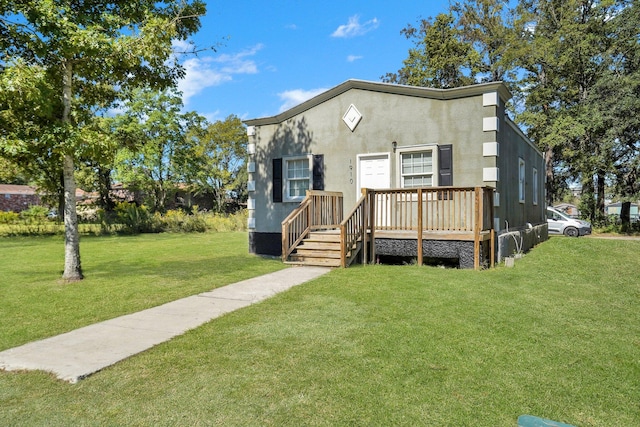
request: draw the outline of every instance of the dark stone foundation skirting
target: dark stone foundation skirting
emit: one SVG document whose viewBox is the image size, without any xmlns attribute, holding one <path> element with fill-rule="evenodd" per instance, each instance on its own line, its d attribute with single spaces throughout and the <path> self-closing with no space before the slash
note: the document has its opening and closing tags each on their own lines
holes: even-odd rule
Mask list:
<svg viewBox="0 0 640 427">
<path fill-rule="evenodd" d="M 457 259 L 460 268 L 474 268 L 474 243 L 470 241 L 423 240 L 423 256 L 426 258 L 434 258 Z M 417 240 L 405 239 L 387 239 L 375 238 L 375 244 L 376 254 L 382 256 L 417 257 Z M 484 244 L 481 253 L 481 265 L 483 265 L 488 255 L 487 249 Z"/>
<path fill-rule="evenodd" d="M 474 245 L 473 241 L 423 240 L 423 258 L 458 260 L 458 268 L 474 268 Z M 417 240 L 407 239 L 393 239 L 375 238 L 376 254 L 383 256 L 404 257 L 413 258 L 417 257 Z M 281 256 L 281 233 L 271 233 L 249 232 L 249 252 L 260 255 Z M 489 250 L 489 242 L 485 240 L 482 245 L 480 265 L 488 268 Z"/>
</svg>

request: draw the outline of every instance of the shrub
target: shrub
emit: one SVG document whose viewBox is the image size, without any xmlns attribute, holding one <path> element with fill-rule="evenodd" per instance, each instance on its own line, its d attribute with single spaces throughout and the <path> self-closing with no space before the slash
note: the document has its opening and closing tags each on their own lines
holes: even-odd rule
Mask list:
<svg viewBox="0 0 640 427">
<path fill-rule="evenodd" d="M 178 210 L 169 210 L 164 216 L 156 215 L 156 221 L 160 224 L 162 231 L 173 232 L 205 232 L 207 229 L 207 225 L 203 217 L 203 214 L 198 213 L 192 214 L 185 213 L 184 211 Z"/>
<path fill-rule="evenodd" d="M 18 213 L 10 211 L 6 212 L 4 211 L 0 211 L 0 224 L 10 224 L 15 223 L 19 220 L 20 216 Z"/>
<path fill-rule="evenodd" d="M 236 231 L 246 231 L 247 225 L 248 212 L 245 209 L 233 214 L 207 214 L 206 218 L 206 222 L 209 229 L 217 232 Z"/>
<path fill-rule="evenodd" d="M 131 233 L 146 233 L 173 232 L 177 233 L 204 232 L 211 230 L 216 232 L 239 231 L 246 231 L 248 212 L 244 210 L 233 214 L 218 214 L 199 212 L 194 209 L 192 213 L 182 210 L 169 210 L 163 215 L 157 213 L 151 214 L 145 206 L 138 206 L 132 203 L 124 202 L 117 204 L 113 215 L 100 210 L 95 213 L 100 224 L 100 233 L 109 234 L 116 232 Z"/>
<path fill-rule="evenodd" d="M 149 213 L 148 209 L 144 206 L 137 206 L 136 204 L 127 202 L 122 202 L 117 204 L 115 209 L 116 215 L 116 221 L 122 225 L 121 231 L 134 234 L 141 233 L 149 233 L 161 231 L 154 220 L 154 216 Z"/>
<path fill-rule="evenodd" d="M 33 205 L 28 208 L 28 209 L 21 212 L 20 215 L 21 218 L 29 222 L 41 222 L 46 220 L 49 212 L 49 209 L 43 206 Z"/>
</svg>

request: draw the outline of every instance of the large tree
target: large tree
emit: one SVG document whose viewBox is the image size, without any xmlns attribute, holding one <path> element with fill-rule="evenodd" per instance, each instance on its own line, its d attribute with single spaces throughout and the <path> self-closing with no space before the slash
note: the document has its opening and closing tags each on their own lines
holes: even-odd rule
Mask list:
<svg viewBox="0 0 640 427">
<path fill-rule="evenodd" d="M 245 161 L 247 153 L 246 148 L 246 129 L 238 116 L 231 115 L 224 120 L 209 124 L 205 130 L 199 134 L 192 133 L 191 137 L 195 144 L 195 157 L 198 161 L 197 167 L 192 169 L 193 173 L 189 180 L 197 193 L 211 194 L 214 199 L 214 210 L 219 212 L 224 210 L 225 200 L 229 197 L 241 202 L 246 200 L 246 174 Z"/>
<path fill-rule="evenodd" d="M 451 8 L 457 26 L 459 30 L 461 40 L 471 45 L 475 53 L 477 60 L 474 67 L 480 81 L 489 82 L 502 81 L 511 82 L 516 79 L 516 63 L 518 55 L 519 37 L 522 31 L 514 10 L 509 7 L 510 0 L 465 0 L 452 3 Z"/>
<path fill-rule="evenodd" d="M 568 182 L 582 182 L 586 212 L 593 220 L 603 216 L 605 192 L 608 183 L 628 197 L 637 195 L 639 170 L 638 121 L 640 106 L 638 99 L 638 55 L 640 39 L 638 2 L 627 0 L 521 0 L 511 9 L 513 3 L 505 0 L 460 0 L 452 3 L 448 14 L 439 15 L 436 19 L 422 20 L 419 29 L 409 25 L 401 33 L 417 42 L 400 70 L 384 78 L 390 82 L 433 87 L 451 87 L 483 81 L 505 80 L 514 93 L 516 102 L 511 109 L 515 119 L 543 152 L 547 163 L 546 178 L 548 203 L 554 202 L 565 191 Z"/>
<path fill-rule="evenodd" d="M 518 118 L 527 127 L 529 134 L 547 155 L 547 182 L 552 184 L 548 189 L 549 203 L 556 199 L 558 187 L 557 172 L 565 173 L 567 178 L 581 182 L 584 192 L 583 200 L 586 211 L 594 221 L 604 216 L 606 181 L 613 177 L 617 139 L 607 136 L 609 126 L 603 116 L 607 103 L 615 100 L 611 95 L 595 89 L 603 84 L 603 79 L 610 79 L 615 61 L 614 44 L 620 33 L 615 16 L 626 7 L 626 1 L 573 0 L 554 1 L 527 0 L 520 3 L 523 18 L 529 21 L 529 55 L 521 64 L 526 73 L 522 83 L 527 91 L 526 111 Z"/>
<path fill-rule="evenodd" d="M 74 172 L 79 157 L 91 158 L 91 152 L 102 140 L 95 137 L 96 127 L 94 117 L 112 106 L 134 87 L 163 88 L 173 86 L 183 74 L 183 69 L 172 57 L 172 40 L 184 40 L 200 27 L 199 17 L 206 11 L 202 0 L 181 1 L 163 0 L 114 1 L 104 0 L 2 0 L 0 4 L 0 96 L 3 111 L 0 117 L 0 147 L 3 155 L 17 160 L 30 161 L 43 155 L 49 156 L 62 166 L 64 190 L 65 252 L 63 280 L 78 280 L 82 278 L 76 209 Z"/>
<path fill-rule="evenodd" d="M 387 82 L 419 86 L 442 88 L 449 88 L 466 85 L 473 84 L 479 60 L 479 56 L 470 43 L 462 40 L 460 30 L 457 28 L 452 14 L 439 14 L 434 19 L 430 18 L 421 20 L 419 27 L 409 25 L 401 32 L 409 39 L 414 41 L 415 47 L 409 50 L 408 58 L 403 61 L 403 67 L 396 73 L 387 73 L 382 79 Z"/>
<path fill-rule="evenodd" d="M 193 112 L 181 112 L 183 105 L 179 95 L 170 91 L 159 92 L 147 90 L 137 90 L 130 102 L 125 105 L 126 110 L 118 119 L 117 127 L 121 135 L 127 138 L 128 142 L 127 146 L 119 151 L 116 157 L 116 179 L 129 187 L 142 191 L 153 211 L 162 213 L 166 210 L 168 199 L 177 189 L 180 184 L 186 183 L 191 170 L 200 164 L 193 141 L 189 136 L 204 128 L 205 119 Z"/>
<path fill-rule="evenodd" d="M 400 32 L 415 43 L 415 47 L 409 50 L 408 58 L 403 61 L 403 67 L 396 73 L 388 73 L 383 79 L 389 82 L 429 87 L 447 88 L 473 84 L 482 81 L 514 81 L 515 77 L 518 40 L 521 30 L 514 9 L 510 9 L 508 0 L 462 0 L 451 3 L 449 12 L 440 14 L 433 18 L 421 19 L 417 27 L 410 24 Z"/>
</svg>

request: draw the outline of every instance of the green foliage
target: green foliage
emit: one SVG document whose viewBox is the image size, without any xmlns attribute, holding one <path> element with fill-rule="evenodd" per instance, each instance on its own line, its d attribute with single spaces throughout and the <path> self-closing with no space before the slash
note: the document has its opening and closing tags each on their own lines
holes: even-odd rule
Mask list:
<svg viewBox="0 0 640 427">
<path fill-rule="evenodd" d="M 144 202 L 154 211 L 162 213 L 166 210 L 167 202 L 175 193 L 179 185 L 189 181 L 193 168 L 200 164 L 199 159 L 194 148 L 194 142 L 188 135 L 203 127 L 204 118 L 192 112 L 181 113 L 182 101 L 179 94 L 170 91 L 160 92 L 149 90 L 136 90 L 130 102 L 125 105 L 126 109 L 125 113 L 116 118 L 115 127 L 120 133 L 120 137 L 130 141 L 129 146 L 120 150 L 116 155 L 115 178 L 130 188 L 142 190 L 148 199 Z"/>
<path fill-rule="evenodd" d="M 160 232 L 157 222 L 154 218 L 154 215 L 144 206 L 139 206 L 134 203 L 124 202 L 116 204 L 115 211 L 116 217 L 115 221 L 119 224 L 122 225 L 121 232 L 134 234 Z"/>
<path fill-rule="evenodd" d="M 409 50 L 409 56 L 404 62 L 404 67 L 395 74 L 388 74 L 384 80 L 395 83 L 440 88 L 449 88 L 473 84 L 478 59 L 477 54 L 472 45 L 461 40 L 461 34 L 454 24 L 454 17 L 450 14 L 440 14 L 433 20 L 422 20 L 420 30 L 410 26 L 403 31 L 407 38 L 415 38 L 415 48 Z M 466 74 L 465 70 L 470 70 L 470 74 Z"/>
<path fill-rule="evenodd" d="M 223 214 L 217 213 L 209 214 L 205 216 L 208 229 L 217 232 L 242 231 L 246 231 L 247 227 L 248 211 L 242 210 L 232 214 Z"/>
<path fill-rule="evenodd" d="M 195 190 L 195 194 L 210 194 L 214 200 L 213 210 L 217 212 L 224 212 L 225 200 L 229 197 L 241 202 L 247 199 L 245 159 L 247 155 L 246 146 L 246 130 L 241 120 L 237 116 L 231 115 L 224 120 L 210 124 L 204 129 L 195 126 L 188 136 L 194 145 L 194 154 L 184 169 L 187 174 L 186 181 L 191 183 Z"/>
<path fill-rule="evenodd" d="M 207 224 L 203 214 L 199 213 L 188 214 L 183 211 L 177 210 L 169 210 L 162 216 L 156 214 L 156 221 L 161 222 L 161 229 L 166 232 L 205 232 L 207 229 Z"/>
<path fill-rule="evenodd" d="M 10 211 L 0 211 L 0 224 L 11 224 L 15 223 L 20 219 L 20 215 L 18 213 Z"/>
<path fill-rule="evenodd" d="M 43 206 L 37 205 L 32 205 L 27 209 L 21 212 L 20 213 L 20 218 L 29 222 L 42 222 L 47 220 L 47 216 L 49 212 L 49 209 Z"/>
</svg>

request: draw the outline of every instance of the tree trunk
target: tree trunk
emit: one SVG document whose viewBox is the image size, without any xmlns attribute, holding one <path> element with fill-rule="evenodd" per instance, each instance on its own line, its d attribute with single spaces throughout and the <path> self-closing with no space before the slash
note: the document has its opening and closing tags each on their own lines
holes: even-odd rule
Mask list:
<svg viewBox="0 0 640 427">
<path fill-rule="evenodd" d="M 64 272 L 62 278 L 66 281 L 75 281 L 83 279 L 81 268 L 79 244 L 79 237 L 75 193 L 76 187 L 74 173 L 75 170 L 72 156 L 68 154 L 64 156 L 63 172 L 64 176 L 64 209 L 65 213 L 64 217 L 65 233 L 65 255 Z"/>
<path fill-rule="evenodd" d="M 605 216 L 605 172 L 601 170 L 597 171 L 596 206 L 596 216 L 600 221 L 604 220 Z"/>
<path fill-rule="evenodd" d="M 64 201 L 65 250 L 65 257 L 64 270 L 62 279 L 66 281 L 75 281 L 83 279 L 80 260 L 79 239 L 75 191 L 76 191 L 74 159 L 71 153 L 73 149 L 68 149 L 68 152 L 64 154 L 63 161 Z M 71 61 L 65 61 L 63 64 L 63 103 L 64 107 L 62 117 L 63 123 L 71 123 L 70 119 L 72 92 L 72 81 L 73 71 Z"/>
<path fill-rule="evenodd" d="M 554 201 L 554 197 L 557 190 L 555 187 L 554 171 L 553 166 L 554 155 L 553 148 L 547 147 L 544 154 L 545 159 L 545 163 L 546 185 L 546 201 L 548 206 L 552 206 Z"/>
<path fill-rule="evenodd" d="M 628 232 L 630 229 L 630 212 L 631 202 L 627 201 L 623 202 L 622 201 L 621 208 L 620 216 L 621 220 L 621 230 L 624 232 Z"/>
<path fill-rule="evenodd" d="M 115 207 L 115 203 L 111 197 L 111 168 L 105 167 L 97 166 L 98 181 L 99 187 L 99 192 L 100 204 L 106 213 L 112 213 Z"/>
</svg>

